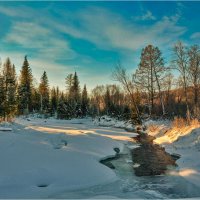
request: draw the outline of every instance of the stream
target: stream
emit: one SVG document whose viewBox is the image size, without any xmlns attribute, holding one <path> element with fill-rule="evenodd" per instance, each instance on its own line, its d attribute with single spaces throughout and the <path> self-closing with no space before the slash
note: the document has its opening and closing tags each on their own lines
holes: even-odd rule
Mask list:
<svg viewBox="0 0 200 200">
<path fill-rule="evenodd" d="M 131 150 L 136 147 L 137 144 L 134 144 L 133 142 L 129 142 L 125 144 L 123 152 L 120 153 L 117 159 L 109 159 L 109 162 L 111 162 L 115 169 L 113 169 L 120 180 L 109 184 L 96 186 L 85 189 L 67 192 L 56 196 L 56 198 L 66 198 L 71 199 L 78 198 L 76 199 L 87 198 L 98 199 L 104 198 L 109 199 L 107 198 L 138 199 L 150 199 L 181 198 L 192 198 L 200 196 L 200 192 L 198 188 L 185 180 L 185 179 L 179 176 L 173 176 L 168 174 L 155 176 L 136 176 L 133 169 L 133 165 L 131 155 Z"/>
</svg>

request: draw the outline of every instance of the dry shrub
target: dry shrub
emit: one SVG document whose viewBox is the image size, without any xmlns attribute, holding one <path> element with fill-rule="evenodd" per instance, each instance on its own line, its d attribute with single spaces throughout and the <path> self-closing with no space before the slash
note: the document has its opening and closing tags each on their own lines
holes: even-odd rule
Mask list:
<svg viewBox="0 0 200 200">
<path fill-rule="evenodd" d="M 172 127 L 179 128 L 181 128 L 187 126 L 187 123 L 186 119 L 185 119 L 181 117 L 175 117 L 172 123 Z"/>
<path fill-rule="evenodd" d="M 8 122 L 11 123 L 15 121 L 15 118 L 13 117 L 7 117 L 6 119 L 2 118 L 0 118 L 0 123 Z"/>
<path fill-rule="evenodd" d="M 148 127 L 148 129 L 150 132 L 154 132 L 158 129 L 158 125 L 152 124 L 151 123 Z"/>
<path fill-rule="evenodd" d="M 199 120 L 195 118 L 196 119 L 192 119 L 191 121 L 191 125 L 195 127 L 199 127 L 200 125 Z"/>
<path fill-rule="evenodd" d="M 192 119 L 191 118 L 190 123 L 191 124 L 187 125 L 187 120 L 181 117 L 175 117 L 172 123 L 172 127 L 181 128 L 188 126 L 199 127 L 200 125 L 199 120 L 195 118 L 196 119 Z"/>
</svg>

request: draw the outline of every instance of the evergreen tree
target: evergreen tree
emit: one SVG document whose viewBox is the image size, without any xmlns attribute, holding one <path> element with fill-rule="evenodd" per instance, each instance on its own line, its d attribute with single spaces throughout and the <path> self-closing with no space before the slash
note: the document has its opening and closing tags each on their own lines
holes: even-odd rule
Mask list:
<svg viewBox="0 0 200 200">
<path fill-rule="evenodd" d="M 86 85 L 85 84 L 82 92 L 81 101 L 81 108 L 82 116 L 84 117 L 88 114 L 89 102 L 89 98 L 88 97 Z"/>
<path fill-rule="evenodd" d="M 3 67 L 3 79 L 1 85 L 2 83 L 2 91 L 3 99 L 2 104 L 3 114 L 4 120 L 8 120 L 6 119 L 11 118 L 16 114 L 16 103 L 17 105 L 16 96 L 16 76 L 14 64 L 13 67 L 9 58 L 7 58 L 5 63 Z"/>
<path fill-rule="evenodd" d="M 22 114 L 26 113 L 26 114 L 30 112 L 32 108 L 32 84 L 33 78 L 30 66 L 29 65 L 27 58 L 27 56 L 25 56 L 23 64 L 21 71 L 19 83 L 18 90 L 18 109 L 20 114 Z"/>
<path fill-rule="evenodd" d="M 75 75 L 69 74 L 66 79 L 67 91 L 67 98 L 68 96 L 67 102 L 65 102 L 67 106 L 70 110 L 69 113 L 71 113 L 71 118 L 76 117 L 80 117 L 82 115 L 81 110 L 81 99 L 80 88 L 78 76 L 76 72 L 73 74 Z"/>
<path fill-rule="evenodd" d="M 40 100 L 40 96 L 39 89 L 35 87 L 33 87 L 32 90 L 32 107 L 34 112 L 36 112 L 40 111 L 40 102 L 41 104 Z"/>
<path fill-rule="evenodd" d="M 75 71 L 74 77 L 73 75 L 72 89 L 73 95 L 73 99 L 75 103 L 75 104 L 79 104 L 80 102 L 80 87 L 79 83 L 80 85 L 77 73 Z"/>
<path fill-rule="evenodd" d="M 60 97 L 58 101 L 57 116 L 60 119 L 70 119 L 74 117 L 73 114 L 74 116 L 74 111 L 71 105 L 72 104 L 68 102 L 70 101 L 67 101 L 63 92 L 62 92 Z"/>
<path fill-rule="evenodd" d="M 2 72 L 1 63 L 0 64 L 0 116 L 2 117 L 4 113 L 4 102 L 5 98 L 4 91 L 4 77 Z"/>
<path fill-rule="evenodd" d="M 47 75 L 45 71 L 44 70 L 43 76 L 42 74 L 41 81 L 39 87 L 40 99 L 41 97 L 40 101 L 41 105 L 40 106 L 40 111 L 43 112 L 43 111 L 46 112 L 48 111 L 49 105 L 49 84 Z"/>
<path fill-rule="evenodd" d="M 67 75 L 67 77 L 65 78 L 66 84 L 66 88 L 69 100 L 71 97 L 72 99 L 73 87 L 72 89 L 73 81 L 73 74 L 71 74 Z"/>
<path fill-rule="evenodd" d="M 53 87 L 51 91 L 51 104 L 50 102 L 51 109 L 51 113 L 56 115 L 58 106 L 58 101 L 59 95 L 58 97 L 59 93 L 59 90 L 57 87 L 58 91 L 58 92 L 57 92 L 55 87 Z"/>
</svg>

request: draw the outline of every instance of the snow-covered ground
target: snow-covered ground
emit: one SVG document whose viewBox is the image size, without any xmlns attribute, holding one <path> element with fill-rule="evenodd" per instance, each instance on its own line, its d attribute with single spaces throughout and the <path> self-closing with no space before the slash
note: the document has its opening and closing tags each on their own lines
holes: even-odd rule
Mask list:
<svg viewBox="0 0 200 200">
<path fill-rule="evenodd" d="M 113 171 L 107 167 L 99 163 L 100 160 L 107 157 L 114 156 L 116 152 L 112 149 L 116 147 L 123 151 L 123 142 L 129 139 L 136 134 L 128 133 L 119 129 L 105 128 L 93 126 L 91 120 L 69 120 L 71 121 L 49 119 L 19 118 L 14 123 L 1 126 L 0 131 L 0 158 L 1 162 L 0 167 L 0 198 L 47 198 L 64 191 L 78 189 L 105 184 L 116 181 L 117 177 Z"/>
<path fill-rule="evenodd" d="M 187 129 L 179 131 L 171 130 L 171 132 L 167 131 L 170 126 L 170 121 L 149 121 L 145 123 L 150 127 L 149 133 L 157 137 L 156 142 L 165 146 L 168 152 L 177 153 L 181 155 L 181 159 L 177 160 L 179 167 L 170 171 L 168 175 L 164 176 L 150 177 L 136 177 L 133 172 L 133 166 L 129 152 L 129 148 L 134 148 L 135 146 L 130 138 L 136 135 L 119 128 L 131 128 L 131 124 L 111 119 L 107 117 L 103 119 L 94 122 L 90 119 L 61 120 L 49 119 L 40 119 L 33 117 L 28 118 L 17 118 L 14 123 L 0 124 L 0 198 L 94 198 L 102 198 L 106 199 L 111 198 L 167 198 L 196 197 L 200 196 L 199 188 L 200 182 L 199 171 L 200 167 L 199 154 L 200 129 Z M 119 148 L 123 156 L 112 162 L 117 169 L 113 170 L 98 162 L 101 160 L 116 154 L 114 148 Z"/>
<path fill-rule="evenodd" d="M 177 154 L 181 156 L 181 158 L 177 161 L 178 167 L 175 171 L 171 171 L 170 174 L 174 176 L 180 176 L 182 177 L 193 185 L 194 185 L 200 188 L 200 132 L 200 125 L 198 124 L 194 124 L 180 128 L 174 127 L 170 121 L 151 121 L 146 123 L 150 130 L 148 130 L 149 134 L 150 134 L 156 137 L 156 141 L 155 139 L 154 142 L 164 146 L 167 152 Z"/>
</svg>

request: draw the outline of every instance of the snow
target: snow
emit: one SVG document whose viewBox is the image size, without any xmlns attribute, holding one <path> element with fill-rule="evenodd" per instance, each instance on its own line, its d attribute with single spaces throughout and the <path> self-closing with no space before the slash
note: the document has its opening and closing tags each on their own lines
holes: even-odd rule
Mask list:
<svg viewBox="0 0 200 200">
<path fill-rule="evenodd" d="M 170 175 L 183 177 L 185 180 L 198 187 L 199 189 L 200 185 L 200 158 L 200 144 L 200 131 L 199 124 L 193 124 L 189 126 L 186 126 L 181 128 L 173 127 L 171 122 L 169 121 L 163 121 L 159 120 L 161 121 L 151 121 L 148 125 L 149 127 L 154 126 L 152 127 L 156 127 L 153 131 L 149 131 L 149 133 L 157 138 L 153 141 L 163 146 L 164 146 L 167 152 L 181 155 L 180 159 L 177 160 L 178 168 L 169 172 L 171 174 Z"/>
<path fill-rule="evenodd" d="M 171 197 L 169 191 L 173 189 L 173 194 L 175 198 L 180 192 L 183 197 L 187 188 L 187 196 L 195 197 L 199 195 L 200 175 L 200 135 L 200 128 L 195 126 L 186 127 L 179 129 L 172 127 L 172 123 L 166 120 L 152 121 L 148 121 L 144 124 L 148 126 L 148 133 L 155 136 L 157 143 L 164 146 L 167 152 L 181 155 L 181 159 L 177 160 L 178 167 L 174 169 L 170 169 L 167 176 L 160 176 L 155 178 L 141 178 L 135 177 L 133 170 L 133 166 L 137 166 L 137 163 L 132 163 L 131 156 L 126 155 L 130 150 L 139 146 L 131 142 L 131 137 L 136 136 L 136 133 L 127 132 L 120 128 L 134 127 L 128 122 L 120 121 L 106 117 L 92 121 L 90 118 L 86 119 L 61 120 L 37 118 L 39 116 L 30 116 L 16 119 L 14 123 L 5 123 L 0 125 L 3 130 L 9 129 L 9 131 L 0 131 L 0 198 L 66 198 L 75 197 L 80 198 L 85 197 L 94 199 L 123 198 L 160 198 Z M 123 155 L 121 158 L 113 161 L 116 169 L 112 170 L 99 162 L 100 160 L 115 156 L 116 152 L 113 148 L 119 148 Z"/>
<path fill-rule="evenodd" d="M 25 118 L 19 118 L 13 123 L 7 125 L 13 132 L 0 132 L 0 157 L 1 161 L 0 170 L 0 198 L 48 198 L 64 191 L 75 190 L 92 186 L 111 183 L 118 179 L 114 171 L 99 163 L 100 160 L 108 157 L 115 156 L 116 152 L 112 149 L 119 148 L 122 152 L 124 145 L 124 137 L 129 138 L 135 134 L 129 133 L 120 129 L 113 129 L 94 126 L 90 119 L 76 120 L 71 120 L 39 119 L 29 117 L 28 120 Z"/>
<path fill-rule="evenodd" d="M 0 131 L 12 131 L 12 128 L 0 127 Z"/>
<path fill-rule="evenodd" d="M 95 119 L 94 122 L 94 124 L 101 126 L 108 127 L 123 128 L 124 128 L 128 129 L 133 130 L 134 128 L 131 123 L 130 121 L 124 121 L 115 119 L 105 115 L 105 116 L 100 117 Z"/>
</svg>

